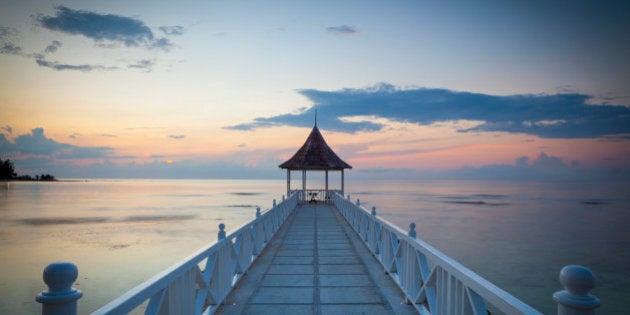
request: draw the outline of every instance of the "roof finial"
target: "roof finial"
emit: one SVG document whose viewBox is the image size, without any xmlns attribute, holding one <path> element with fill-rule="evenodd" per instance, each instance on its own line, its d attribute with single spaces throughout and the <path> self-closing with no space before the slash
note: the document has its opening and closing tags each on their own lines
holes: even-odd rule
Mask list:
<svg viewBox="0 0 630 315">
<path fill-rule="evenodd" d="M 317 127 L 317 109 L 315 109 L 315 127 Z"/>
</svg>

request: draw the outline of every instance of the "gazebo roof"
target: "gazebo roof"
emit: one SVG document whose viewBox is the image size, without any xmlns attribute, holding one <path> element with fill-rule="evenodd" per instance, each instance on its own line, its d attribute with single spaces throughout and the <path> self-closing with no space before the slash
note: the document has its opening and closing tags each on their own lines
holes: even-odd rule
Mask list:
<svg viewBox="0 0 630 315">
<path fill-rule="evenodd" d="M 338 157 L 332 149 L 328 146 L 316 125 L 315 125 L 302 147 L 287 161 L 279 165 L 279 168 L 291 170 L 336 170 L 351 169 L 352 167 Z"/>
</svg>

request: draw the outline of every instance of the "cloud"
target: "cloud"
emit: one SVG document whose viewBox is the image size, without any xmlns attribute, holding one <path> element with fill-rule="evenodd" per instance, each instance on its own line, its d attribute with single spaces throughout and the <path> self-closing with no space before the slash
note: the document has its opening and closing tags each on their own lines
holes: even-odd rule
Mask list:
<svg viewBox="0 0 630 315">
<path fill-rule="evenodd" d="M 386 127 L 383 123 L 366 118 L 359 120 L 346 118 L 358 116 L 384 118 L 394 121 L 426 125 L 434 123 L 450 121 L 477 121 L 478 125 L 459 129 L 460 132 L 501 132 L 529 134 L 544 138 L 593 138 L 618 134 L 630 134 L 630 108 L 619 105 L 593 105 L 588 103 L 592 96 L 577 93 L 544 95 L 521 95 L 501 96 L 430 88 L 398 89 L 387 83 L 364 89 L 344 89 L 336 91 L 323 91 L 312 89 L 305 89 L 298 92 L 313 102 L 312 106 L 297 113 L 291 113 L 268 117 L 259 117 L 248 123 L 225 127 L 234 130 L 249 130 L 268 127 L 283 126 L 312 127 L 316 109 L 319 113 L 318 124 L 329 130 L 352 133 L 360 131 L 378 131 Z"/>
<path fill-rule="evenodd" d="M 53 61 L 48 61 L 44 59 L 36 59 L 36 63 L 40 66 L 53 69 L 59 71 L 69 70 L 73 70 L 87 72 L 97 70 L 101 71 L 106 70 L 112 70 L 119 69 L 116 67 L 110 67 L 99 65 L 82 64 L 80 65 L 65 64 Z"/>
<path fill-rule="evenodd" d="M 111 147 L 82 147 L 58 142 L 45 136 L 43 128 L 36 128 L 31 130 L 31 134 L 24 134 L 17 137 L 13 143 L 7 140 L 4 135 L 0 135 L 0 152 L 27 155 L 46 156 L 50 158 L 67 159 L 104 158 L 102 157 L 108 157 L 113 150 Z"/>
<path fill-rule="evenodd" d="M 627 181 L 630 177 L 630 169 L 626 168 L 604 167 L 593 167 L 587 168 L 581 167 L 578 160 L 565 161 L 560 157 L 549 155 L 542 151 L 538 156 L 532 159 L 526 156 L 516 158 L 513 164 L 490 164 L 477 167 L 464 167 L 455 169 L 439 170 L 422 170 L 399 168 L 370 168 L 353 170 L 349 175 L 353 180 L 368 179 L 436 179 L 449 180 L 453 179 L 492 180 L 607 180 L 620 180 Z"/>
<path fill-rule="evenodd" d="M 0 128 L 1 129 L 5 131 L 10 135 L 13 133 L 13 130 L 11 126 L 10 125 L 6 125 Z"/>
<path fill-rule="evenodd" d="M 61 42 L 57 40 L 53 40 L 52 43 L 45 48 L 45 53 L 53 53 L 57 51 L 59 47 L 63 46 Z"/>
<path fill-rule="evenodd" d="M 336 26 L 326 27 L 326 31 L 329 33 L 336 35 L 352 35 L 358 33 L 358 31 L 355 27 L 346 25 L 339 25 L 341 26 Z"/>
<path fill-rule="evenodd" d="M 180 140 L 185 138 L 187 136 L 183 135 L 169 135 L 168 137 L 176 140 Z"/>
<path fill-rule="evenodd" d="M 28 53 L 23 51 L 22 47 L 15 44 L 13 42 L 18 33 L 16 29 L 5 27 L 0 27 L 0 54 L 8 54 L 15 55 L 27 58 L 33 58 L 37 64 L 39 66 L 59 71 L 66 71 L 64 70 L 89 72 L 94 71 L 106 71 L 119 69 L 119 67 L 113 66 L 107 66 L 95 64 L 72 64 L 55 61 L 51 61 L 47 60 L 45 55 L 54 53 L 63 45 L 59 40 L 54 40 L 46 47 L 42 53 Z M 147 72 L 152 70 L 154 62 L 149 60 L 142 60 L 137 63 L 127 67 L 132 68 L 136 68 L 145 69 Z M 155 40 L 155 45 L 167 45 L 161 41 L 162 39 Z"/>
<path fill-rule="evenodd" d="M 0 40 L 8 40 L 16 36 L 17 35 L 17 31 L 15 28 L 0 26 Z"/>
<path fill-rule="evenodd" d="M 145 59 L 137 61 L 135 64 L 131 64 L 126 67 L 130 68 L 141 69 L 145 71 L 145 72 L 149 72 L 153 70 L 153 67 L 155 63 L 153 60 Z"/>
<path fill-rule="evenodd" d="M 180 26 L 162 26 L 158 28 L 166 35 L 170 35 L 171 36 L 175 35 L 176 36 L 183 35 L 185 31 L 184 27 Z"/>
<path fill-rule="evenodd" d="M 2 54 L 19 55 L 23 55 L 23 49 L 19 46 L 14 43 L 16 36 L 17 38 L 18 31 L 13 28 L 0 26 L 0 53 Z"/>
<path fill-rule="evenodd" d="M 74 10 L 64 6 L 57 6 L 55 16 L 38 15 L 36 19 L 42 27 L 51 30 L 74 35 L 82 35 L 93 40 L 97 43 L 104 46 L 111 46 L 111 44 L 122 44 L 128 47 L 158 48 L 168 50 L 173 46 L 166 38 L 155 38 L 153 33 L 149 27 L 142 21 L 129 17 L 112 14 L 102 14 L 94 12 L 79 10 Z"/>
<path fill-rule="evenodd" d="M 12 43 L 8 42 L 3 42 L 5 43 L 0 43 L 0 53 L 4 54 L 21 55 L 23 54 L 22 49 L 21 47 L 17 46 Z"/>
<path fill-rule="evenodd" d="M 68 137 L 72 139 L 76 139 L 82 135 L 78 133 L 74 133 L 68 136 Z"/>
<path fill-rule="evenodd" d="M 442 176 L 448 178 L 465 178 L 488 179 L 517 179 L 521 180 L 560 179 L 581 179 L 599 177 L 590 170 L 583 170 L 579 168 L 579 162 L 574 160 L 567 164 L 559 157 L 549 155 L 542 151 L 536 158 L 530 161 L 529 157 L 523 156 L 515 159 L 514 164 L 498 164 L 486 165 L 478 168 L 468 167 L 443 172 Z M 600 174 L 599 176 L 608 176 L 608 174 Z"/>
</svg>

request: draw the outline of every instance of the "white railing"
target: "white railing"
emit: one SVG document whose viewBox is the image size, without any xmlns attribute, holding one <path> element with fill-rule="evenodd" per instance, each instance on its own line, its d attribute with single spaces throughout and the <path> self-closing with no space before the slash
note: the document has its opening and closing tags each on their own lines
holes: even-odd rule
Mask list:
<svg viewBox="0 0 630 315">
<path fill-rule="evenodd" d="M 371 213 L 360 206 L 359 199 L 356 204 L 335 193 L 332 197 L 333 202 L 365 244 L 405 294 L 406 302 L 412 304 L 421 314 L 448 315 L 489 314 L 488 310 L 495 314 L 496 310 L 506 314 L 541 314 L 541 313 L 488 281 L 416 237 L 415 224 L 411 223 L 409 232 L 405 232 L 391 223 L 377 216 L 373 207 Z"/>
<path fill-rule="evenodd" d="M 275 199 L 272 208 L 263 214 L 258 211 L 255 219 L 226 236 L 223 223 L 221 224 L 217 243 L 199 251 L 134 288 L 97 310 L 92 314 L 125 314 L 142 307 L 146 306 L 144 314 L 212 314 L 218 308 L 285 221 L 295 208 L 298 201 L 297 194 L 293 194 L 288 198 L 276 206 Z"/>
</svg>

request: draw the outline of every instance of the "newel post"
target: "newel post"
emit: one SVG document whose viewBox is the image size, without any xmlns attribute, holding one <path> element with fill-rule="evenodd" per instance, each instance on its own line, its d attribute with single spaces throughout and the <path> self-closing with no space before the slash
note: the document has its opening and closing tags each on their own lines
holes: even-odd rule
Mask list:
<svg viewBox="0 0 630 315">
<path fill-rule="evenodd" d="M 256 218 L 259 218 L 261 216 L 261 212 L 259 211 L 261 211 L 260 207 L 257 207 L 256 210 Z"/>
<path fill-rule="evenodd" d="M 220 229 L 218 233 L 218 241 L 224 240 L 226 237 L 226 233 L 224 229 L 225 229 L 225 224 L 221 223 L 220 225 L 219 223 L 219 229 Z"/>
<path fill-rule="evenodd" d="M 276 199 L 273 199 L 273 207 L 276 207 Z"/>
<path fill-rule="evenodd" d="M 410 222 L 408 236 L 415 239 L 416 237 L 416 230 L 415 232 L 416 225 L 413 221 L 411 224 Z"/>
<path fill-rule="evenodd" d="M 78 271 L 77 266 L 69 262 L 56 262 L 47 266 L 43 272 L 43 279 L 49 290 L 44 290 L 36 297 L 36 301 L 42 304 L 42 315 L 54 315 L 77 314 L 77 300 L 81 298 L 83 294 L 80 290 L 72 287 L 78 276 Z"/>
<path fill-rule="evenodd" d="M 565 288 L 565 290 L 554 292 L 553 297 L 554 301 L 558 303 L 557 315 L 591 315 L 595 314 L 595 308 L 600 307 L 600 300 L 589 292 L 595 287 L 595 281 L 594 276 L 591 270 L 583 266 L 575 265 L 567 265 L 560 272 L 560 282 Z"/>
<path fill-rule="evenodd" d="M 371 216 L 372 214 L 372 216 L 376 216 L 376 207 L 374 206 L 372 206 Z"/>
</svg>

